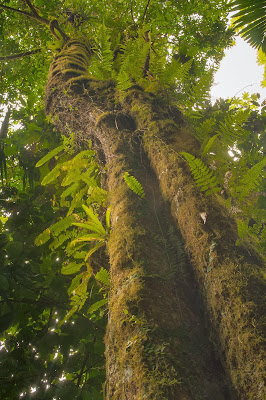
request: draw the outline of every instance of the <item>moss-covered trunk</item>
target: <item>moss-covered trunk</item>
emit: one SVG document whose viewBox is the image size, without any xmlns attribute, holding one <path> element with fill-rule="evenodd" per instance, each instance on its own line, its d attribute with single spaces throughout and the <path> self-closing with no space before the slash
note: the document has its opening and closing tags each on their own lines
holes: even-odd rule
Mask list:
<svg viewBox="0 0 266 400">
<path fill-rule="evenodd" d="M 178 157 L 176 151 L 189 151 L 198 145 L 181 124 L 181 115 L 177 110 L 160 103 L 156 97 L 143 92 L 138 88 L 129 90 L 123 100 L 117 101 L 115 85 L 112 81 L 101 82 L 88 77 L 85 72 L 89 61 L 89 45 L 78 41 L 70 41 L 51 66 L 46 95 L 46 113 L 51 114 L 58 128 L 65 133 L 75 132 L 77 141 L 84 142 L 91 138 L 108 168 L 108 183 L 112 208 L 112 232 L 108 247 L 112 287 L 110 295 L 109 320 L 106 335 L 106 349 L 107 371 L 106 396 L 107 400 L 140 399 L 211 399 L 233 399 L 238 397 L 230 386 L 232 382 L 241 399 L 263 399 L 261 342 L 259 338 L 260 260 L 250 256 L 247 251 L 235 248 L 235 226 L 217 200 L 206 200 L 194 187 L 186 167 Z M 143 185 L 146 195 L 144 200 L 134 194 L 124 182 L 123 176 L 126 171 L 135 176 Z M 182 233 L 194 269 L 185 257 L 179 229 Z M 209 332 L 226 372 L 222 368 L 209 341 Z M 200 213 L 207 213 L 206 225 L 200 217 Z M 203 312 L 202 298 L 208 312 Z M 198 287 L 203 295 L 199 296 Z"/>
</svg>

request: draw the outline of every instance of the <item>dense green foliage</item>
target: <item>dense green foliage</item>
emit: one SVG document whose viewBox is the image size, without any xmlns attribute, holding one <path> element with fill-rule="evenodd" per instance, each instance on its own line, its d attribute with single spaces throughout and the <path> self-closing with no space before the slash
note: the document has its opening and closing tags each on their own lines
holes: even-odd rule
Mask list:
<svg viewBox="0 0 266 400">
<path fill-rule="evenodd" d="M 83 399 L 101 399 L 104 376 L 103 336 L 105 329 L 109 281 L 108 264 L 104 246 L 110 233 L 110 210 L 108 206 L 108 193 L 101 186 L 105 179 L 105 168 L 100 166 L 90 143 L 76 145 L 73 131 L 67 139 L 55 131 L 43 111 L 44 90 L 50 62 L 63 43 L 51 36 L 48 26 L 8 8 L 30 12 L 28 1 L 2 0 L 0 7 L 0 56 L 7 59 L 1 61 L 0 91 L 1 116 L 3 120 L 8 106 L 12 110 L 6 137 L 0 136 L 2 173 L 0 221 L 1 225 L 0 244 L 0 323 L 1 327 L 0 398 L 15 399 L 22 393 L 36 393 L 36 398 Z M 219 100 L 212 106 L 208 95 L 214 70 L 218 66 L 225 47 L 231 44 L 232 29 L 226 28 L 227 2 L 220 0 L 177 2 L 173 0 L 152 2 L 139 0 L 131 1 L 79 0 L 53 1 L 35 0 L 33 4 L 40 15 L 50 21 L 56 18 L 67 35 L 88 38 L 93 50 L 90 66 L 86 74 L 102 80 L 113 79 L 120 91 L 121 99 L 131 85 L 137 85 L 178 105 L 191 129 L 202 146 L 197 154 L 179 153 L 187 162 L 198 186 L 208 194 L 219 195 L 238 220 L 240 241 L 248 240 L 260 250 L 265 250 L 265 203 L 263 175 L 266 160 L 263 156 L 264 142 L 265 110 L 260 109 L 257 96 L 244 95 L 242 99 Z M 133 176 L 125 173 L 124 180 L 137 195 L 144 196 L 143 188 Z M 37 52 L 14 59 L 8 56 L 37 50 Z"/>
</svg>

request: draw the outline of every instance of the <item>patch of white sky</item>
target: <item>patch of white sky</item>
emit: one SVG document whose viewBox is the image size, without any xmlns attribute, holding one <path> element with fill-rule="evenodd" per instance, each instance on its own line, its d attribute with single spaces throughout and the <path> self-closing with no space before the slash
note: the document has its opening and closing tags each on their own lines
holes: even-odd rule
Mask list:
<svg viewBox="0 0 266 400">
<path fill-rule="evenodd" d="M 235 46 L 225 50 L 225 56 L 221 62 L 220 67 L 216 73 L 214 79 L 214 84 L 211 90 L 211 96 L 212 102 L 219 98 L 223 98 L 242 97 L 243 92 L 247 92 L 251 94 L 256 93 L 260 93 L 260 103 L 266 98 L 266 88 L 262 88 L 261 83 L 263 76 L 264 67 L 257 64 L 257 51 L 250 46 L 244 39 L 237 35 L 235 42 Z"/>
</svg>

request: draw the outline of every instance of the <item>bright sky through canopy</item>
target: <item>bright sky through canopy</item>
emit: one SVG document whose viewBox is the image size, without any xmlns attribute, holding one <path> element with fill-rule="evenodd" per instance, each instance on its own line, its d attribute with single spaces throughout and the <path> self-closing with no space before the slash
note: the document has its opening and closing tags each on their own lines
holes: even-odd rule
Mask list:
<svg viewBox="0 0 266 400">
<path fill-rule="evenodd" d="M 246 41 L 240 37 L 237 37 L 235 46 L 225 51 L 225 56 L 221 62 L 220 68 L 215 75 L 214 84 L 211 91 L 212 102 L 221 97 L 223 98 L 234 97 L 236 94 L 239 98 L 244 92 L 255 93 L 261 93 L 261 100 L 266 99 L 266 88 L 263 88 L 259 85 L 263 77 L 263 66 L 259 66 L 256 61 L 257 57 L 257 51 L 250 46 Z"/>
</svg>

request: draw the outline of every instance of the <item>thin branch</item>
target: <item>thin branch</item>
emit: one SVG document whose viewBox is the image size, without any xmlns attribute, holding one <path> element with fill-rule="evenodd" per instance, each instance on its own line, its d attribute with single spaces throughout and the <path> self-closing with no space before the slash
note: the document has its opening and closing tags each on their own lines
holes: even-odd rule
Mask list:
<svg viewBox="0 0 266 400">
<path fill-rule="evenodd" d="M 79 387 L 81 382 L 82 376 L 84 372 L 86 366 L 90 356 L 90 352 L 88 352 L 85 357 L 82 364 L 80 372 L 78 376 L 78 378 L 76 386 Z"/>
<path fill-rule="evenodd" d="M 150 0 L 148 0 L 145 10 L 143 15 L 142 22 L 143 24 L 146 17 L 147 12 L 150 5 Z"/>
<path fill-rule="evenodd" d="M 41 49 L 37 49 L 35 50 L 29 51 L 16 54 L 9 55 L 5 56 L 0 56 L 0 61 L 10 60 L 15 59 L 21 58 L 25 56 L 31 55 L 37 53 L 41 51 Z"/>
<path fill-rule="evenodd" d="M 7 110 L 3 121 L 0 130 L 0 140 L 5 139 L 7 136 L 9 123 L 10 117 L 12 112 L 10 108 L 7 109 L 9 110 Z"/>
<path fill-rule="evenodd" d="M 130 7 L 131 17 L 133 25 L 135 25 L 134 17 L 133 10 L 133 2 L 134 1 L 130 0 Z"/>
<path fill-rule="evenodd" d="M 34 15 L 38 15 L 38 14 L 35 8 L 31 3 L 29 0 L 24 0 L 25 2 L 31 10 Z"/>
<path fill-rule="evenodd" d="M 150 67 L 150 63 L 151 49 L 151 42 L 150 31 L 146 31 L 148 32 L 145 32 L 145 41 L 149 43 L 149 50 L 145 61 L 144 70 L 143 68 L 144 77 L 146 77 L 148 76 L 148 72 Z"/>
<path fill-rule="evenodd" d="M 45 19 L 38 15 L 32 14 L 23 10 L 16 9 L 11 7 L 0 4 L 0 7 L 4 9 L 16 12 L 36 20 L 48 26 L 50 25 L 50 21 Z"/>
<path fill-rule="evenodd" d="M 253 87 L 252 86 L 260 84 L 260 82 L 258 82 L 251 84 L 247 85 L 241 89 L 231 98 L 231 103 L 232 101 L 238 94 L 239 93 L 245 89 L 249 87 Z"/>
</svg>

